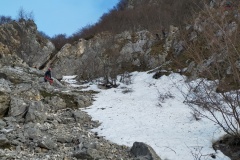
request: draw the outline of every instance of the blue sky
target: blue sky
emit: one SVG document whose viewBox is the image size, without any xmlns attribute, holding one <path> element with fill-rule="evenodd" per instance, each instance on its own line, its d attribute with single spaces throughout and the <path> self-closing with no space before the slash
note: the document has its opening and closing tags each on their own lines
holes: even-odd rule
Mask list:
<svg viewBox="0 0 240 160">
<path fill-rule="evenodd" d="M 92 24 L 96 23 L 103 14 L 107 12 L 115 6 L 120 0 L 0 0 L 0 15 L 11 16 L 13 19 L 17 18 L 18 12 L 21 7 L 28 13 L 33 12 L 35 23 L 37 24 L 38 30 L 43 32 L 50 36 L 53 36 L 57 34 L 64 33 L 68 36 L 72 34 L 88 24 Z"/>
</svg>

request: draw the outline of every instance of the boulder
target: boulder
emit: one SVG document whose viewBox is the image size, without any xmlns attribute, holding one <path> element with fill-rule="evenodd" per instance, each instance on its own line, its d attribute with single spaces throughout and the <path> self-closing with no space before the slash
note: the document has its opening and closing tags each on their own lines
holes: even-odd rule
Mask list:
<svg viewBox="0 0 240 160">
<path fill-rule="evenodd" d="M 10 93 L 11 91 L 9 84 L 9 83 L 10 82 L 5 79 L 0 77 L 0 92 Z"/>
<path fill-rule="evenodd" d="M 28 108 L 27 114 L 26 114 L 25 118 L 25 122 L 32 122 L 43 123 L 47 118 L 45 111 L 45 108 L 42 102 L 40 101 L 36 101 L 34 102 L 35 101 L 31 102 Z"/>
<path fill-rule="evenodd" d="M 0 134 L 0 148 L 4 148 L 8 146 L 9 145 L 10 145 L 9 141 L 6 137 L 6 135 L 2 134 Z"/>
<path fill-rule="evenodd" d="M 9 117 L 10 116 L 14 116 L 12 117 L 18 118 L 18 119 L 23 117 L 25 113 L 27 113 L 28 106 L 29 106 L 27 102 L 19 98 L 15 97 L 12 96 L 11 99 L 10 104 L 10 108 L 8 112 Z"/>
<path fill-rule="evenodd" d="M 57 146 L 56 142 L 51 138 L 47 136 L 43 136 L 38 142 L 38 146 L 42 148 L 44 148 L 50 150 L 55 149 Z"/>
<path fill-rule="evenodd" d="M 64 100 L 61 98 L 57 96 L 53 96 L 51 97 L 46 97 L 45 99 L 50 107 L 55 110 L 63 109 L 66 108 L 66 104 Z"/>
<path fill-rule="evenodd" d="M 35 123 L 27 123 L 24 127 L 24 136 L 27 138 L 36 142 L 42 137 L 43 137 L 44 133 L 42 133 L 38 127 L 37 127 Z"/>
<path fill-rule="evenodd" d="M 37 101 L 41 100 L 41 95 L 38 89 L 35 89 L 33 85 L 29 83 L 20 83 L 19 85 L 18 83 L 12 93 L 19 96 L 25 100 L 28 100 Z"/>
<path fill-rule="evenodd" d="M 225 135 L 215 142 L 214 142 L 212 146 L 215 151 L 218 150 L 220 150 L 223 154 L 227 156 L 232 160 L 239 160 L 240 158 L 240 140 L 239 136 L 237 136 Z"/>
<path fill-rule="evenodd" d="M 90 105 L 92 101 L 92 98 L 90 96 L 84 95 L 76 95 L 78 96 L 74 97 L 74 101 L 77 102 L 79 108 L 81 108 L 86 107 Z"/>
<path fill-rule="evenodd" d="M 81 122 L 82 121 L 89 120 L 89 118 L 87 114 L 86 113 L 79 110 L 75 110 L 74 112 L 73 110 L 73 116 L 76 122 Z"/>
<path fill-rule="evenodd" d="M 1 118 L 0 121 L 0 129 L 4 128 L 6 126 L 6 122 L 4 122 Z"/>
<path fill-rule="evenodd" d="M 132 154 L 137 158 L 141 160 L 161 160 L 161 159 L 152 148 L 152 147 L 144 143 L 140 142 L 134 142 L 134 143 L 130 150 L 131 154 Z"/>
<path fill-rule="evenodd" d="M 75 147 L 76 149 L 73 154 L 73 157 L 82 159 L 86 159 L 90 160 L 99 159 L 100 157 L 98 150 L 96 150 L 96 144 L 94 143 L 95 144 L 89 143 L 81 143 L 76 147 Z"/>
<path fill-rule="evenodd" d="M 57 135 L 57 142 L 64 143 L 68 143 L 72 142 L 73 138 L 72 139 L 71 135 Z"/>
</svg>

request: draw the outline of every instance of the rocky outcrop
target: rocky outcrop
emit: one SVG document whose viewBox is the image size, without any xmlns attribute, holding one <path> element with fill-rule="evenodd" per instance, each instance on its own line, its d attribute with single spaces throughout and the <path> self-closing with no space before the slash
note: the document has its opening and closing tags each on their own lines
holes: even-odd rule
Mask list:
<svg viewBox="0 0 240 160">
<path fill-rule="evenodd" d="M 25 66 L 29 65 L 30 66 L 39 68 L 42 65 L 48 60 L 55 49 L 54 45 L 48 40 L 44 38 L 38 33 L 36 24 L 31 20 L 22 20 L 18 21 L 12 21 L 12 22 L 0 25 L 0 67 L 3 65 L 12 65 Z"/>
<path fill-rule="evenodd" d="M 135 33 L 129 32 L 127 31 L 120 34 L 114 35 L 110 33 L 102 33 L 95 36 L 89 40 L 81 39 L 73 45 L 67 44 L 63 47 L 49 63 L 52 67 L 55 72 L 56 79 L 62 78 L 62 75 L 73 75 L 77 74 L 80 77 L 88 78 L 92 73 L 96 76 L 103 76 L 98 74 L 105 72 L 103 70 L 107 68 L 107 67 L 111 68 L 109 72 L 116 72 L 121 73 L 127 70 L 145 70 L 156 67 L 160 64 L 164 62 L 167 53 L 169 49 L 167 49 L 172 41 L 168 43 L 168 46 L 164 47 L 165 39 L 159 39 L 154 35 L 147 31 L 142 31 Z M 167 51 L 163 53 L 164 49 Z"/>
</svg>

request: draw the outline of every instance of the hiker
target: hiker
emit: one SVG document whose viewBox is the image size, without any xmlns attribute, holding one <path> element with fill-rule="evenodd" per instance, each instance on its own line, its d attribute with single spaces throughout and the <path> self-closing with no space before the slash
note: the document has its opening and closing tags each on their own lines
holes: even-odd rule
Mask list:
<svg viewBox="0 0 240 160">
<path fill-rule="evenodd" d="M 47 80 L 50 84 L 51 86 L 53 82 L 53 79 L 51 77 L 51 68 L 47 68 L 49 69 L 45 72 L 44 79 L 44 81 L 47 82 Z"/>
</svg>

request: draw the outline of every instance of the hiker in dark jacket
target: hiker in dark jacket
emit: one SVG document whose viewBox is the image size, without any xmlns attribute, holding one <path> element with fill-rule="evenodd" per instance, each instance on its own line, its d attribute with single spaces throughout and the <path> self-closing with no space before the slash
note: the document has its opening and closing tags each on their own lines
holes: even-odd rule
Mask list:
<svg viewBox="0 0 240 160">
<path fill-rule="evenodd" d="M 53 79 L 51 77 L 51 68 L 49 68 L 45 73 L 44 77 L 44 81 L 47 82 L 47 80 L 50 84 L 51 86 L 53 82 Z"/>
</svg>

